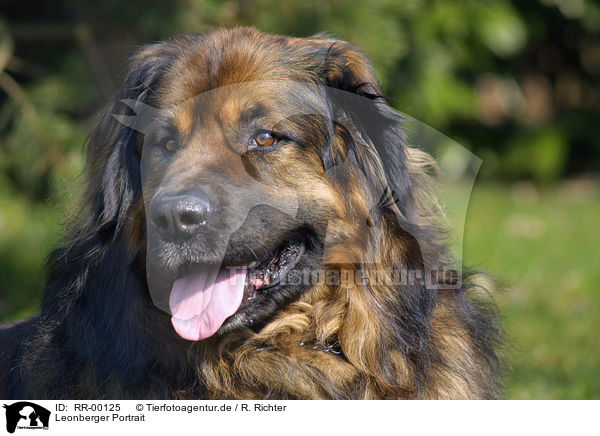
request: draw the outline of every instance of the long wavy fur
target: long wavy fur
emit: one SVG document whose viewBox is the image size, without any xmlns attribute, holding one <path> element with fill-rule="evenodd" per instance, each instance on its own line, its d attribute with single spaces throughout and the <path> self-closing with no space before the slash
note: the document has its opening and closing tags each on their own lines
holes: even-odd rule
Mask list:
<svg viewBox="0 0 600 436">
<path fill-rule="evenodd" d="M 64 247 L 52 254 L 48 281 L 39 317 L 1 331 L 0 369 L 6 369 L 6 376 L 0 376 L 0 395 L 5 398 L 364 398 L 496 398 L 499 391 L 499 361 L 496 351 L 502 337 L 493 307 L 479 300 L 471 291 L 473 287 L 466 271 L 461 289 L 429 289 L 419 281 L 402 285 L 386 285 L 374 280 L 364 285 L 315 285 L 302 298 L 282 310 L 257 333 L 247 328 L 190 345 L 174 333 L 167 316 L 152 305 L 145 279 L 144 209 L 141 200 L 139 133 L 118 123 L 111 114 L 132 114 L 119 101 L 130 98 L 152 105 L 159 104 L 157 91 L 166 72 L 177 62 L 182 46 L 233 32 L 250 47 L 268 44 L 271 37 L 249 28 L 179 38 L 144 48 L 133 60 L 122 88 L 89 139 L 87 154 L 87 187 L 79 216 Z M 309 80 L 365 98 L 372 102 L 346 114 L 343 102 L 331 102 L 338 118 L 344 120 L 331 143 L 323 165 L 335 166 L 339 160 L 351 156 L 359 165 L 334 181 L 340 194 L 336 201 L 339 211 L 329 224 L 335 242 L 323 263 L 340 271 L 361 271 L 368 279 L 374 272 L 367 266 L 374 264 L 423 272 L 448 266 L 451 258 L 442 241 L 443 235 L 434 219 L 440 214 L 426 182 L 432 161 L 422 152 L 405 146 L 402 117 L 389 108 L 376 84 L 372 69 L 363 54 L 352 46 L 323 34 L 292 43 L 306 51 L 305 65 L 315 67 Z M 359 224 L 370 201 L 376 205 L 369 212 L 373 233 L 366 241 Z M 370 191 L 361 185 L 361 171 L 373 184 Z M 346 263 L 348 253 L 361 261 Z M 378 199 L 367 198 L 376 191 Z"/>
</svg>

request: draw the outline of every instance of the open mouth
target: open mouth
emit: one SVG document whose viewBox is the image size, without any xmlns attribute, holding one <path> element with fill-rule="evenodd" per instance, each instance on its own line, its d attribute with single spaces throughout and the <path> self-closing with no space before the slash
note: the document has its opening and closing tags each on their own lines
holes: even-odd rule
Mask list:
<svg viewBox="0 0 600 436">
<path fill-rule="evenodd" d="M 258 293 L 265 292 L 279 284 L 300 260 L 305 250 L 304 238 L 292 238 L 286 240 L 277 248 L 260 260 L 240 265 L 228 266 L 192 263 L 185 268 L 178 279 L 174 283 L 170 294 L 169 303 L 172 315 L 172 323 L 177 333 L 184 339 L 196 341 L 209 337 L 216 333 L 226 321 L 242 307 L 250 306 Z"/>
<path fill-rule="evenodd" d="M 258 292 L 271 288 L 277 285 L 285 278 L 287 274 L 298 262 L 304 252 L 304 240 L 286 240 L 276 251 L 274 255 L 267 255 L 259 262 L 253 262 L 247 266 L 247 271 L 244 292 L 244 301 L 250 301 L 255 297 Z"/>
</svg>

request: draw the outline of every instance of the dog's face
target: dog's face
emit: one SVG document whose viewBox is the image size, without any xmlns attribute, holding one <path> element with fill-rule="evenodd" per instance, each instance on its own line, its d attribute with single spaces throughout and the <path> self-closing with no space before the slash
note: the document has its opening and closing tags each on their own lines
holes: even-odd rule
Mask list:
<svg viewBox="0 0 600 436">
<path fill-rule="evenodd" d="M 174 103 L 145 141 L 143 155 L 144 193 L 147 227 L 149 269 L 174 283 L 170 290 L 169 305 L 177 332 L 187 339 L 202 339 L 213 334 L 225 324 L 231 328 L 244 324 L 259 322 L 286 303 L 297 298 L 303 291 L 301 286 L 281 283 L 287 273 L 294 268 L 317 266 L 322 250 L 322 244 L 331 207 L 337 196 L 326 175 L 320 156 L 332 128 L 327 119 L 303 114 L 315 111 L 299 111 L 292 101 L 298 100 L 287 82 L 268 81 L 264 79 L 255 83 L 225 86 L 184 100 L 183 104 Z M 184 73 L 187 77 L 198 74 L 190 69 Z M 171 82 L 177 86 L 180 78 L 173 78 Z"/>
<path fill-rule="evenodd" d="M 334 222 L 344 221 L 343 229 L 332 238 L 339 243 L 345 239 L 363 243 L 376 218 L 367 199 L 369 188 L 361 185 L 364 171 L 347 164 L 365 159 L 355 147 L 362 134 L 353 130 L 351 118 L 345 118 L 327 89 L 333 82 L 355 90 L 373 78 L 365 76 L 369 63 L 354 49 L 344 52 L 335 65 L 323 66 L 336 43 L 322 38 L 306 39 L 276 37 L 245 29 L 235 42 L 219 33 L 176 41 L 181 51 L 169 58 L 170 64 L 153 89 L 151 121 L 144 130 L 143 142 L 139 144 L 146 228 L 148 286 L 156 304 L 171 313 L 173 326 L 180 336 L 189 340 L 199 340 L 244 326 L 258 327 L 269 321 L 285 305 L 297 300 L 311 288 L 310 282 L 284 280 L 293 271 L 318 269 L 326 262 L 344 262 L 343 257 L 324 259 L 327 234 Z M 151 47 L 143 57 L 158 56 Z M 347 69 L 352 61 L 356 70 Z"/>
</svg>

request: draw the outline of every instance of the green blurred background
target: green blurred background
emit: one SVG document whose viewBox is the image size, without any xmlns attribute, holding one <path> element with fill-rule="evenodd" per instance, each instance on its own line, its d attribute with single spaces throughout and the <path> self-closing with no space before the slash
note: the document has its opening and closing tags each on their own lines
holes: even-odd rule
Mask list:
<svg viewBox="0 0 600 436">
<path fill-rule="evenodd" d="M 462 0 L 376 0 L 340 1 L 308 0 L 264 1 L 170 0 L 156 1 L 1 0 L 0 5 L 0 320 L 7 321 L 31 315 L 37 310 L 45 275 L 44 259 L 61 238 L 61 227 L 73 206 L 81 184 L 82 146 L 100 108 L 108 102 L 123 76 L 127 59 L 137 45 L 157 41 L 175 33 L 197 32 L 217 26 L 254 25 L 267 32 L 304 36 L 326 30 L 361 47 L 374 63 L 384 90 L 394 107 L 439 130 L 484 160 L 468 207 L 463 254 L 466 263 L 488 270 L 508 289 L 495 295 L 511 342 L 508 357 L 513 369 L 506 381 L 505 398 L 550 399 L 600 398 L 600 183 L 600 4 L 591 0 Z"/>
</svg>

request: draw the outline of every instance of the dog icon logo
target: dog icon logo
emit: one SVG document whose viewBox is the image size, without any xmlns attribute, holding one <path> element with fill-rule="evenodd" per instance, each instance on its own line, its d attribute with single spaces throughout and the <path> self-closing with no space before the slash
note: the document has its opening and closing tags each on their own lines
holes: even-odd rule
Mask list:
<svg viewBox="0 0 600 436">
<path fill-rule="evenodd" d="M 14 433 L 17 428 L 22 429 L 48 429 L 50 416 L 51 412 L 48 410 L 34 403 L 22 401 L 9 405 L 2 405 L 6 410 L 6 428 L 9 433 Z"/>
</svg>

